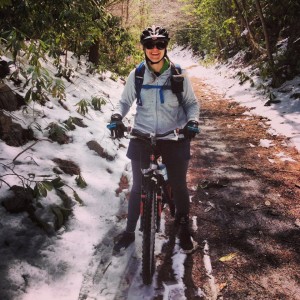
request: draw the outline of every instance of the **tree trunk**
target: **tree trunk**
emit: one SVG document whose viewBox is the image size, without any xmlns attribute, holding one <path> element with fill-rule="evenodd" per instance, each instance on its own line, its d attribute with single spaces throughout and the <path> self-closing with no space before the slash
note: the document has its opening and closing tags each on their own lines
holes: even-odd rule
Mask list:
<svg viewBox="0 0 300 300">
<path fill-rule="evenodd" d="M 274 68 L 274 62 L 272 54 L 271 46 L 270 45 L 269 36 L 266 25 L 262 10 L 259 0 L 255 0 L 255 3 L 258 14 L 262 24 L 265 41 L 267 54 L 268 55 L 269 63 L 272 69 Z"/>
<path fill-rule="evenodd" d="M 139 7 L 140 15 L 140 27 L 141 29 L 145 28 L 146 25 L 145 24 L 146 14 L 145 3 L 146 5 L 145 0 L 141 0 L 143 1 L 140 1 Z"/>
<path fill-rule="evenodd" d="M 243 12 L 237 0 L 233 0 L 234 3 L 237 9 L 238 14 L 240 18 L 242 25 L 247 29 L 248 33 L 246 36 L 249 41 L 250 45 L 255 53 L 266 53 L 266 50 L 261 47 L 256 41 L 254 36 L 250 25 L 248 20 L 247 16 L 244 16 Z M 245 10 L 244 6 L 243 9 Z"/>
<path fill-rule="evenodd" d="M 127 0 L 127 4 L 125 10 L 126 8 L 126 15 L 125 24 L 127 25 L 129 21 L 129 12 L 130 0 Z"/>
<path fill-rule="evenodd" d="M 89 53 L 89 61 L 96 65 L 97 66 L 98 66 L 100 57 L 99 50 L 99 46 L 100 42 L 99 40 L 95 40 L 95 42 L 90 46 Z"/>
</svg>

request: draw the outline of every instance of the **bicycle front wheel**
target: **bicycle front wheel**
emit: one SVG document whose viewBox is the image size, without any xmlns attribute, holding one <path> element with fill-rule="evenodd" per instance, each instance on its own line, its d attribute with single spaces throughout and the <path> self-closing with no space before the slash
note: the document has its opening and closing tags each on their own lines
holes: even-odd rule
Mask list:
<svg viewBox="0 0 300 300">
<path fill-rule="evenodd" d="M 156 221 L 157 217 L 157 204 L 156 193 L 154 187 L 150 187 L 148 191 L 144 200 L 143 215 L 143 239 L 142 262 L 142 276 L 144 284 L 148 285 L 152 283 L 152 278 L 155 271 L 155 258 L 154 254 L 155 246 Z"/>
</svg>

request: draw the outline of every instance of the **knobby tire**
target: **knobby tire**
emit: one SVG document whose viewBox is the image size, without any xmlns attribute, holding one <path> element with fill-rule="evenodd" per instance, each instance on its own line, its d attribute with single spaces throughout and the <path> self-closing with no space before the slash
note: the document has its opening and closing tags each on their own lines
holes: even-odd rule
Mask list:
<svg viewBox="0 0 300 300">
<path fill-rule="evenodd" d="M 143 283 L 147 285 L 151 284 L 152 282 L 153 275 L 155 271 L 155 258 L 154 254 L 155 246 L 156 221 L 157 217 L 157 208 L 156 193 L 154 189 L 154 186 L 150 185 L 144 202 L 144 209 L 143 216 L 144 220 L 143 235 L 142 263 L 142 273 Z"/>
</svg>

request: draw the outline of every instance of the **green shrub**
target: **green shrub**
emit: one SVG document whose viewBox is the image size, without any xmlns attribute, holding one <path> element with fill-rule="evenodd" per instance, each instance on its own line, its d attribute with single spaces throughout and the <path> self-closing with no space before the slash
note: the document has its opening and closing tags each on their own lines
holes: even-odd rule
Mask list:
<svg viewBox="0 0 300 300">
<path fill-rule="evenodd" d="M 75 105 L 79 107 L 76 110 L 78 113 L 84 116 L 88 113 L 88 109 L 89 103 L 87 99 L 83 99 L 81 100 L 77 103 Z"/>
<path fill-rule="evenodd" d="M 79 107 L 75 110 L 79 113 L 84 116 L 88 113 L 89 107 L 93 107 L 92 108 L 97 111 L 101 111 L 102 106 L 106 104 L 107 102 L 105 98 L 101 97 L 94 96 L 90 99 L 92 100 L 84 99 L 80 100 L 79 102 L 74 105 L 78 106 Z"/>
<path fill-rule="evenodd" d="M 102 97 L 98 97 L 94 96 L 96 97 L 92 97 L 91 103 L 94 109 L 98 111 L 102 111 L 101 110 L 102 105 L 105 105 L 106 103 L 106 99 L 105 99 Z"/>
</svg>

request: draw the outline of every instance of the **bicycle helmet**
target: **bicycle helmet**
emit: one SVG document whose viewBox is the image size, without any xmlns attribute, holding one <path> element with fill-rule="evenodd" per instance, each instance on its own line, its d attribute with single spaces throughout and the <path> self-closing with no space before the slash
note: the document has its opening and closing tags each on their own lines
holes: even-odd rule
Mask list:
<svg viewBox="0 0 300 300">
<path fill-rule="evenodd" d="M 166 29 L 162 27 L 154 25 L 151 26 L 153 27 L 149 27 L 145 29 L 144 30 L 142 33 L 140 37 L 140 41 L 142 45 L 145 43 L 150 40 L 163 40 L 168 42 L 170 40 L 169 35 Z"/>
</svg>

